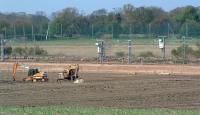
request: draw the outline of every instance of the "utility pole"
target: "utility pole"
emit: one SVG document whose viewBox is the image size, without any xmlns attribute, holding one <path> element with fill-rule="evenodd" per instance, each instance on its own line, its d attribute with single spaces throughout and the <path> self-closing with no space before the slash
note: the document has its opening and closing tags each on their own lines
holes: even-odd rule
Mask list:
<svg viewBox="0 0 200 115">
<path fill-rule="evenodd" d="M 131 50 L 132 46 L 131 45 L 131 40 L 128 40 L 128 64 L 131 64 Z"/>
</svg>

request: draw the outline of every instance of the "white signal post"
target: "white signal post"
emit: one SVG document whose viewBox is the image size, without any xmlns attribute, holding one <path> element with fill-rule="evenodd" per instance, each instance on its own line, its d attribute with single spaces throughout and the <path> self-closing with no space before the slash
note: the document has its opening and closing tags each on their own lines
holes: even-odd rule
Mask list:
<svg viewBox="0 0 200 115">
<path fill-rule="evenodd" d="M 165 38 L 167 38 L 167 36 L 158 36 L 159 40 L 159 47 L 161 50 L 161 56 L 164 60 L 165 56 Z"/>
<path fill-rule="evenodd" d="M 104 41 L 102 40 L 98 40 L 95 44 L 97 47 L 97 52 L 99 56 L 99 62 L 102 63 L 103 63 L 105 54 L 104 43 Z"/>
</svg>

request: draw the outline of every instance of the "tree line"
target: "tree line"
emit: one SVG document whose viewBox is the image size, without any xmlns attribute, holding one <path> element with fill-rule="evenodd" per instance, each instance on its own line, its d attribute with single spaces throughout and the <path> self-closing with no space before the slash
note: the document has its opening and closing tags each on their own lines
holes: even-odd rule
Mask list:
<svg viewBox="0 0 200 115">
<path fill-rule="evenodd" d="M 0 34 L 6 36 L 7 38 L 11 38 L 19 36 L 24 36 L 28 38 L 31 38 L 39 36 L 38 39 L 40 38 L 44 39 L 47 33 L 51 36 L 62 36 L 73 37 L 74 35 L 97 36 L 101 36 L 107 34 L 111 34 L 115 37 L 119 37 L 121 35 L 133 34 L 144 35 L 156 36 L 160 35 L 164 35 L 168 36 L 169 34 L 178 35 L 183 35 L 192 37 L 196 37 L 200 36 L 200 7 L 187 6 L 183 7 L 179 7 L 167 12 L 160 8 L 156 7 L 135 7 L 131 4 L 126 4 L 119 8 L 115 8 L 111 11 L 107 11 L 106 9 L 100 9 L 93 12 L 89 14 L 85 14 L 81 13 L 78 9 L 74 8 L 66 8 L 61 11 L 52 13 L 49 18 L 44 12 L 40 11 L 34 14 L 20 13 L 0 13 Z"/>
</svg>

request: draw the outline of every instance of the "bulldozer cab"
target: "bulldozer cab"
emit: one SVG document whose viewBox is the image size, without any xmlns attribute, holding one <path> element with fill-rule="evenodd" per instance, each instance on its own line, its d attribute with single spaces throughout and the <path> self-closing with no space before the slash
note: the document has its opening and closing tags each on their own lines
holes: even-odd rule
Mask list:
<svg viewBox="0 0 200 115">
<path fill-rule="evenodd" d="M 28 76 L 32 76 L 36 74 L 36 73 L 40 73 L 39 72 L 38 68 L 33 68 L 35 69 L 29 69 L 28 72 Z"/>
</svg>

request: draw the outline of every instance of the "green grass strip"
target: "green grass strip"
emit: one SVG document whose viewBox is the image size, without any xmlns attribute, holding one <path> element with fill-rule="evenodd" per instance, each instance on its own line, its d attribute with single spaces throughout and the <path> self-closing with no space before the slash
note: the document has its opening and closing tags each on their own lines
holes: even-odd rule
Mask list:
<svg viewBox="0 0 200 115">
<path fill-rule="evenodd" d="M 197 109 L 192 110 L 174 109 L 123 109 L 105 108 L 70 108 L 55 106 L 51 106 L 49 107 L 22 107 L 24 108 L 18 107 L 0 107 L 0 114 L 5 114 L 5 115 L 9 114 L 20 115 L 61 115 L 59 114 L 64 115 L 200 115 L 200 110 L 195 110 Z"/>
</svg>

